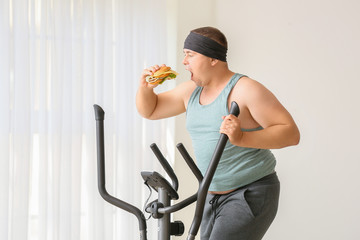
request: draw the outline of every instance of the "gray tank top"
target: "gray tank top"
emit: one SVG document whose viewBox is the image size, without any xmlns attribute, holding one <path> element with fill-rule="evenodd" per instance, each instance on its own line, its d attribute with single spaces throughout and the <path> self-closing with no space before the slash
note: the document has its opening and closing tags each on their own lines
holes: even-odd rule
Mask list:
<svg viewBox="0 0 360 240">
<path fill-rule="evenodd" d="M 235 73 L 220 94 L 214 101 L 207 105 L 201 105 L 199 98 L 203 87 L 197 87 L 192 94 L 189 100 L 186 115 L 186 126 L 192 140 L 196 161 L 199 168 L 204 176 L 216 145 L 220 136 L 219 130 L 222 122 L 222 117 L 229 114 L 227 101 L 229 94 L 239 79 L 245 75 Z M 255 181 L 274 172 L 275 171 L 276 159 L 270 150 L 239 147 L 232 144 L 228 141 L 210 186 L 209 191 L 225 191 L 235 189 Z M 241 129 L 244 131 L 255 131 L 262 130 L 262 127 L 254 129 Z"/>
</svg>

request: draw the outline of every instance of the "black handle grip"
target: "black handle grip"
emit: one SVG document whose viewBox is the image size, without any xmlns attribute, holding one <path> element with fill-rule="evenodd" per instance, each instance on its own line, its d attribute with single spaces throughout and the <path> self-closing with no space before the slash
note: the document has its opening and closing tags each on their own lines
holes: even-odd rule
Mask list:
<svg viewBox="0 0 360 240">
<path fill-rule="evenodd" d="M 98 120 L 103 121 L 104 119 L 105 112 L 104 111 L 100 106 L 95 104 L 96 105 L 93 105 L 95 113 L 95 118 L 98 122 Z"/>
<path fill-rule="evenodd" d="M 237 117 L 239 116 L 240 112 L 239 106 L 238 105 L 234 100 L 231 104 L 230 110 L 229 113 Z"/>
<path fill-rule="evenodd" d="M 154 143 L 150 145 L 150 147 L 159 161 L 162 166 L 168 175 L 171 179 L 173 188 L 177 191 L 179 185 L 177 177 L 172 168 L 161 152 L 160 150 L 155 143 Z"/>
<path fill-rule="evenodd" d="M 193 160 L 187 151 L 182 143 L 177 144 L 177 146 L 180 153 L 184 159 L 195 176 L 198 179 L 199 183 L 203 180 L 203 177 L 201 172 L 198 168 Z"/>
<path fill-rule="evenodd" d="M 176 144 L 179 151 L 188 165 L 195 176 L 198 180 L 200 185 L 203 178 L 201 171 L 200 171 L 187 151 L 182 143 Z M 165 207 L 158 210 L 160 214 L 172 213 L 180 210 L 191 204 L 197 200 L 197 191 L 196 193 L 189 197 L 179 202 L 174 205 Z"/>
<path fill-rule="evenodd" d="M 190 228 L 189 233 L 187 240 L 194 240 L 197 233 L 199 229 L 202 218 L 206 197 L 209 187 L 217 167 L 225 147 L 226 143 L 228 139 L 228 136 L 224 134 L 221 134 L 208 167 L 202 182 L 199 187 L 196 207 L 195 214 L 192 224 Z M 231 102 L 230 113 L 237 117 L 240 113 L 240 110 L 236 102 Z"/>
</svg>

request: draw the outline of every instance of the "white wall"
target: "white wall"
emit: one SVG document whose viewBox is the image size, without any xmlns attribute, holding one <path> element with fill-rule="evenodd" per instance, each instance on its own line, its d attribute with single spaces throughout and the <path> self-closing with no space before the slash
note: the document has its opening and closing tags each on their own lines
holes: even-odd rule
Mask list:
<svg viewBox="0 0 360 240">
<path fill-rule="evenodd" d="M 358 150 L 360 146 L 360 114 L 358 106 L 360 102 L 360 14 L 360 2 L 356 0 L 304 0 L 300 1 L 288 0 L 261 1 L 255 0 L 240 0 L 192 1 L 185 0 L 178 3 L 178 69 L 183 79 L 186 75 L 180 63 L 183 41 L 189 30 L 201 26 L 212 25 L 221 29 L 229 39 L 229 61 L 231 70 L 246 74 L 261 82 L 273 92 L 291 113 L 297 122 L 302 134 L 301 142 L 298 146 L 274 151 L 278 159 L 277 171 L 282 183 L 280 206 L 277 218 L 264 238 L 266 240 L 316 240 L 320 239 L 333 240 L 345 239 L 350 240 L 360 239 L 360 208 L 359 204 L 360 194 L 360 155 Z M 178 156 L 175 167 L 180 174 L 181 196 L 188 196 L 197 188 L 196 180 L 187 177 L 184 184 L 184 177 L 192 175 Z M 184 142 L 189 149 L 192 145 L 184 128 L 184 116 L 176 121 L 177 129 L 176 142 Z M 188 209 L 175 216 L 188 221 L 193 217 L 193 209 Z M 186 222 L 186 234 L 190 225 Z M 186 187 L 191 191 L 186 193 Z"/>
</svg>

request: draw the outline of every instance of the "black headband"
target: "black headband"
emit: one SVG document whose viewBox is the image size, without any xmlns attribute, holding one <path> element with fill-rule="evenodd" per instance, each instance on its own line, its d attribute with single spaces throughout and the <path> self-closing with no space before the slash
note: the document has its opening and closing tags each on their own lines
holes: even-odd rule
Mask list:
<svg viewBox="0 0 360 240">
<path fill-rule="evenodd" d="M 184 45 L 184 49 L 188 49 L 199 53 L 211 58 L 213 58 L 226 62 L 226 60 L 227 48 L 223 46 L 215 41 L 209 38 L 199 34 L 192 32 L 190 32 L 190 33 L 185 40 Z"/>
</svg>

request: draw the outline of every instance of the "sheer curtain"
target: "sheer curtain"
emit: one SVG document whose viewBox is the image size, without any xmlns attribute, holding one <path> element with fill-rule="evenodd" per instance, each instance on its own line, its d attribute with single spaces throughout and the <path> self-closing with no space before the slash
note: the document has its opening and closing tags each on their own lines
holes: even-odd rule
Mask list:
<svg viewBox="0 0 360 240">
<path fill-rule="evenodd" d="M 166 0 L 0 0 L 0 155 L 0 239 L 9 240 L 42 239 L 66 240 L 135 239 L 139 236 L 136 218 L 106 203 L 100 196 L 97 189 L 95 135 L 94 103 L 101 105 L 105 111 L 105 127 L 107 184 L 108 192 L 141 208 L 149 192 L 142 183 L 139 171 L 157 169 L 159 165 L 148 146 L 155 141 L 170 160 L 173 156 L 173 119 L 152 122 L 141 118 L 135 109 L 135 97 L 140 73 L 144 67 L 157 63 L 171 63 L 167 49 L 169 22 L 166 14 L 157 15 L 153 12 L 166 12 Z M 156 223 L 148 224 L 149 239 L 156 239 Z"/>
</svg>

